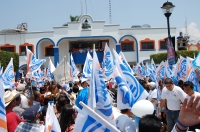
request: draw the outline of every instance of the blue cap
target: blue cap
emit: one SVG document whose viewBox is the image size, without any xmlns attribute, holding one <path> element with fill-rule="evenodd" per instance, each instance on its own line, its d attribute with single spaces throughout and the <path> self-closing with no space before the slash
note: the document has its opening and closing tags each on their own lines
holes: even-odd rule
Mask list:
<svg viewBox="0 0 200 132">
<path fill-rule="evenodd" d="M 70 91 L 70 89 L 69 84 L 64 84 L 62 87 L 66 89 L 66 91 Z"/>
<path fill-rule="evenodd" d="M 38 104 L 33 106 L 32 106 L 24 111 L 22 114 L 23 118 L 27 121 L 33 121 L 35 119 L 36 115 L 40 109 L 40 104 Z"/>
</svg>

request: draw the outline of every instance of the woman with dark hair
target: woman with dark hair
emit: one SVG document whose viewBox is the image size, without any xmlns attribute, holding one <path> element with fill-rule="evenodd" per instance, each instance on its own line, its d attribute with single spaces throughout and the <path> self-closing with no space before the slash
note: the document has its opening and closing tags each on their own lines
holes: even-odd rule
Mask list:
<svg viewBox="0 0 200 132">
<path fill-rule="evenodd" d="M 73 107 L 69 105 L 65 105 L 62 110 L 62 112 L 60 116 L 60 121 L 59 121 L 61 129 L 61 132 L 73 132 L 74 128 L 75 120 L 77 116 L 77 113 Z"/>
<path fill-rule="evenodd" d="M 58 96 L 56 103 L 56 108 L 59 114 L 60 113 L 61 113 L 63 108 L 66 104 L 70 104 L 70 101 L 65 93 L 60 93 Z"/>
</svg>

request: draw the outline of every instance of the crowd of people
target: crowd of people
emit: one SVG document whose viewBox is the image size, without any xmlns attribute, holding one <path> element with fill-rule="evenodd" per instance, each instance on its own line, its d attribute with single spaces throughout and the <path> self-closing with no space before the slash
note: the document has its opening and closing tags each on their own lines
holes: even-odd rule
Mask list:
<svg viewBox="0 0 200 132">
<path fill-rule="evenodd" d="M 73 106 L 77 106 L 80 110 L 83 107 L 78 103 L 81 101 L 86 104 L 88 103 L 88 99 L 89 85 L 88 80 L 81 78 L 81 74 L 79 74 L 78 78 L 73 81 L 61 86 L 54 81 L 46 81 L 44 87 L 37 88 L 31 85 L 31 80 L 23 77 L 15 82 L 15 87 L 13 90 L 5 89 L 4 99 L 5 101 L 7 124 L 8 132 L 33 132 L 42 131 L 44 127 L 48 103 L 54 104 L 54 112 L 60 125 L 61 131 L 64 132 L 73 132 L 76 119 L 78 112 Z M 130 109 L 120 109 L 120 110 L 116 108 L 117 100 L 117 93 L 118 87 L 114 79 L 106 81 L 107 90 L 108 90 L 113 100 L 113 106 L 114 116 L 116 124 L 117 129 L 123 132 L 132 132 L 136 131 L 143 132 L 159 132 L 174 131 L 180 132 L 189 130 L 191 131 L 195 131 L 195 129 L 200 129 L 200 121 L 199 116 L 200 108 L 199 104 L 200 94 L 194 90 L 194 86 L 192 82 L 187 81 L 182 83 L 180 87 L 175 85 L 170 77 L 163 80 L 159 80 L 158 84 L 157 84 L 147 77 L 143 79 L 137 79 L 140 83 L 150 95 L 146 99 L 153 103 L 154 108 L 154 112 L 152 112 L 152 115 L 147 115 L 137 120 L 138 119 L 133 117 L 135 116 Z"/>
<path fill-rule="evenodd" d="M 70 50 L 69 51 L 69 52 L 76 53 L 82 53 L 93 52 L 93 49 L 89 47 L 85 48 L 73 48 Z M 104 50 L 105 49 L 97 48 L 94 50 L 97 52 L 103 52 Z"/>
</svg>

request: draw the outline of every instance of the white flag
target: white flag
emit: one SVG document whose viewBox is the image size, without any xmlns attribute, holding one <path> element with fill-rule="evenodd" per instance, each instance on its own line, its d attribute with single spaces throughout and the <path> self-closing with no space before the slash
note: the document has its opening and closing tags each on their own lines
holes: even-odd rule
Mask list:
<svg viewBox="0 0 200 132">
<path fill-rule="evenodd" d="M 53 104 L 48 104 L 48 106 L 46 114 L 45 124 L 45 128 L 46 132 L 61 132 L 60 124 L 59 124 L 58 120 L 55 115 L 53 108 Z"/>
</svg>

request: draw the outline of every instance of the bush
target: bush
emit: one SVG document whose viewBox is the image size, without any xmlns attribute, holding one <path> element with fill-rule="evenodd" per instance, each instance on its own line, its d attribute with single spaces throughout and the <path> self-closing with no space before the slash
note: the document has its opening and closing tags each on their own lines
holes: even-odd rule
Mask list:
<svg viewBox="0 0 200 132">
<path fill-rule="evenodd" d="M 196 57 L 199 51 L 193 51 L 179 50 L 181 51 L 176 51 L 176 62 L 180 56 L 180 55 L 184 57 L 188 57 L 186 56 L 193 58 L 194 58 L 194 53 Z M 167 60 L 167 53 L 157 53 L 159 54 L 154 54 L 150 55 L 150 59 L 153 59 L 155 63 L 155 64 L 159 64 L 163 61 Z"/>
<path fill-rule="evenodd" d="M 14 71 L 16 71 L 14 72 L 18 71 L 19 67 L 19 54 L 17 53 L 4 51 L 0 50 L 0 61 L 1 65 L 3 68 L 5 70 L 7 66 L 10 61 L 11 57 L 13 58 Z"/>
</svg>

